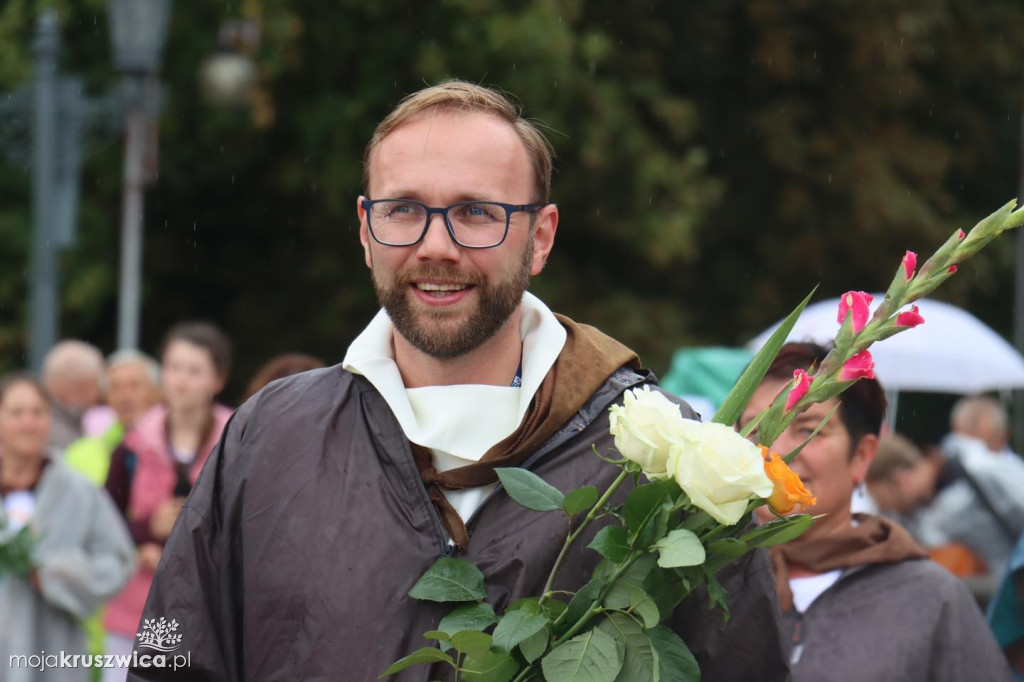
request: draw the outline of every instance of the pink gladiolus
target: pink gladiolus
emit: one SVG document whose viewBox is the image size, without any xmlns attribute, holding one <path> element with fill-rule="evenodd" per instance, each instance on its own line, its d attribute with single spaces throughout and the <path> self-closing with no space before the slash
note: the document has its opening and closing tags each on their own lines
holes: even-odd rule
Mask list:
<svg viewBox="0 0 1024 682">
<path fill-rule="evenodd" d="M 917 257 L 917 253 L 907 250 L 902 262 L 905 272 L 905 276 L 907 280 L 910 280 L 913 276 L 916 269 Z"/>
<path fill-rule="evenodd" d="M 784 412 L 789 412 L 809 391 L 811 380 L 804 370 L 799 369 L 794 371 L 794 377 L 797 381 L 794 387 L 790 391 L 784 408 Z"/>
<path fill-rule="evenodd" d="M 853 317 L 852 328 L 853 333 L 858 333 L 863 329 L 867 322 L 870 314 L 869 306 L 873 299 L 872 296 L 862 291 L 850 291 L 841 296 L 839 307 L 837 321 L 840 325 L 843 323 L 848 312 L 852 312 Z"/>
<path fill-rule="evenodd" d="M 958 233 L 958 239 L 961 240 L 965 238 L 966 234 L 961 228 Z"/>
<path fill-rule="evenodd" d="M 869 379 L 875 378 L 874 371 L 874 362 L 869 350 L 864 350 L 852 356 L 841 368 L 839 381 L 847 381 L 864 378 Z"/>
<path fill-rule="evenodd" d="M 950 265 L 947 271 L 948 274 L 952 274 L 956 272 L 957 272 L 958 268 L 956 265 Z"/>
<path fill-rule="evenodd" d="M 896 322 L 896 326 L 911 327 L 915 327 L 925 322 L 924 318 L 920 315 L 918 306 L 914 305 L 911 310 L 900 313 L 897 317 Z"/>
</svg>

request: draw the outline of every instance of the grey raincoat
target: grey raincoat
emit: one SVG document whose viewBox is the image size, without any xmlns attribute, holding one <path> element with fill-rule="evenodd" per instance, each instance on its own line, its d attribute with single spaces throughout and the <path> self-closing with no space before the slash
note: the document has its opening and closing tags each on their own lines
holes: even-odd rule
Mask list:
<svg viewBox="0 0 1024 682">
<path fill-rule="evenodd" d="M 406 595 L 425 570 L 451 550 L 413 461 L 408 441 L 383 398 L 369 382 L 336 366 L 302 374 L 272 384 L 240 407 L 206 465 L 170 537 L 143 618 L 173 620 L 182 639 L 174 654 L 188 654 L 189 670 L 133 668 L 128 679 L 251 680 L 374 680 L 394 661 L 429 643 L 421 637 L 451 608 L 413 600 Z M 719 574 L 731 597 L 732 619 L 725 625 L 721 613 L 708 611 L 706 594 L 695 594 L 680 606 L 671 624 L 696 654 L 706 680 L 784 680 L 787 674 L 768 556 L 759 550 Z M 567 532 L 563 515 L 531 512 L 515 504 L 499 487 L 467 522 L 471 547 L 462 557 L 478 565 L 487 578 L 488 600 L 499 611 L 517 598 L 540 594 Z M 589 484 L 604 488 L 619 472 L 592 454 L 591 445 L 610 453 L 607 407 L 628 388 L 654 381 L 650 375 L 623 369 L 613 374 L 576 415 L 523 465 L 565 492 Z M 587 539 L 567 558 L 555 588 L 579 589 L 601 557 L 584 547 Z M 403 682 L 434 680 L 446 672 L 416 665 L 392 678 Z"/>
</svg>

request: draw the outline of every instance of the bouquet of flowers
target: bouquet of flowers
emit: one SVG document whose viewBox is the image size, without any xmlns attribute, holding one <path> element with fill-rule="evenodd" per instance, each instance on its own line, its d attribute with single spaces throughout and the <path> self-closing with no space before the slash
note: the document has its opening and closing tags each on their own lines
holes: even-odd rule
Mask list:
<svg viewBox="0 0 1024 682">
<path fill-rule="evenodd" d="M 25 526 L 17 530 L 12 529 L 6 518 L 0 517 L 0 579 L 9 573 L 16 576 L 27 577 L 33 568 L 32 557 L 35 548 L 36 540 L 29 527 Z"/>
<path fill-rule="evenodd" d="M 907 251 L 879 307 L 870 315 L 871 296 L 857 290 L 843 294 L 838 312 L 839 329 L 831 352 L 816 369 L 796 371 L 791 383 L 740 433 L 732 429 L 811 296 L 793 311 L 749 365 L 710 423 L 684 419 L 676 405 L 656 391 L 634 389 L 626 393 L 623 404 L 611 406 L 610 427 L 620 459 L 595 454 L 622 471 L 604 491 L 588 486 L 564 494 L 528 470 L 513 468 L 496 470 L 508 495 L 527 509 L 566 515 L 568 535 L 541 594 L 512 603 L 500 617 L 485 601 L 484 575 L 471 562 L 443 557 L 426 572 L 409 593 L 412 598 L 459 604 L 424 638 L 437 641 L 392 664 L 381 678 L 417 664 L 447 663 L 465 682 L 641 682 L 700 679 L 698 664 L 684 642 L 661 622 L 697 587 L 705 584 L 711 603 L 728 616 L 728 595 L 716 577 L 717 571 L 753 549 L 784 543 L 801 535 L 814 521 L 808 514 L 788 515 L 799 505 L 814 505 L 815 499 L 788 465 L 804 445 L 782 455 L 769 448 L 803 408 L 836 396 L 859 379 L 874 377 L 869 345 L 925 322 L 914 303 L 955 273 L 959 265 L 1004 231 L 1024 224 L 1024 209 L 1015 211 L 1011 201 L 969 231 L 958 230 L 918 270 L 916 253 Z M 590 525 L 600 519 L 606 524 L 587 546 L 602 556 L 590 581 L 571 594 L 552 590 L 565 556 Z M 751 526 L 752 511 L 766 504 L 778 517 L 767 524 Z M 631 477 L 637 483 L 622 505 L 611 504 L 614 491 Z"/>
</svg>

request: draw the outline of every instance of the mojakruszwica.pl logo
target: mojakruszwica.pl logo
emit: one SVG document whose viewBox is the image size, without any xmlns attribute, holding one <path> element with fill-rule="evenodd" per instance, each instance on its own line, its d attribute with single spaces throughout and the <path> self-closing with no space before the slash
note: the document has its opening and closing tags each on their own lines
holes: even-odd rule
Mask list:
<svg viewBox="0 0 1024 682">
<path fill-rule="evenodd" d="M 142 629 L 137 635 L 139 642 L 139 648 L 149 648 L 164 653 L 172 653 L 181 646 L 182 634 L 176 632 L 178 624 L 174 619 L 167 621 L 163 616 L 158 619 L 143 619 Z"/>
</svg>

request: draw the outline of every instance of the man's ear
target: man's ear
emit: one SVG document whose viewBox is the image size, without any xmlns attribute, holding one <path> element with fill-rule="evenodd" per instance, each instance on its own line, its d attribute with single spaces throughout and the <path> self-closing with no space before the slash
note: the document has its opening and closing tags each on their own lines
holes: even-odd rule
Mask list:
<svg viewBox="0 0 1024 682">
<path fill-rule="evenodd" d="M 366 212 L 361 203 L 367 198 L 361 195 L 357 198 L 357 214 L 360 222 L 359 237 L 364 250 L 364 259 L 367 266 L 372 270 L 371 239 L 368 228 Z"/>
<path fill-rule="evenodd" d="M 866 480 L 867 472 L 870 465 L 877 453 L 879 440 L 877 435 L 873 434 L 867 434 L 862 436 L 855 449 L 851 459 L 851 470 L 853 477 L 854 483 L 858 485 Z"/>
<path fill-rule="evenodd" d="M 543 270 L 554 243 L 555 234 L 557 230 L 559 216 L 557 206 L 553 204 L 548 204 L 537 212 L 534 227 L 534 241 L 533 256 L 531 264 L 531 275 L 538 275 Z"/>
</svg>

